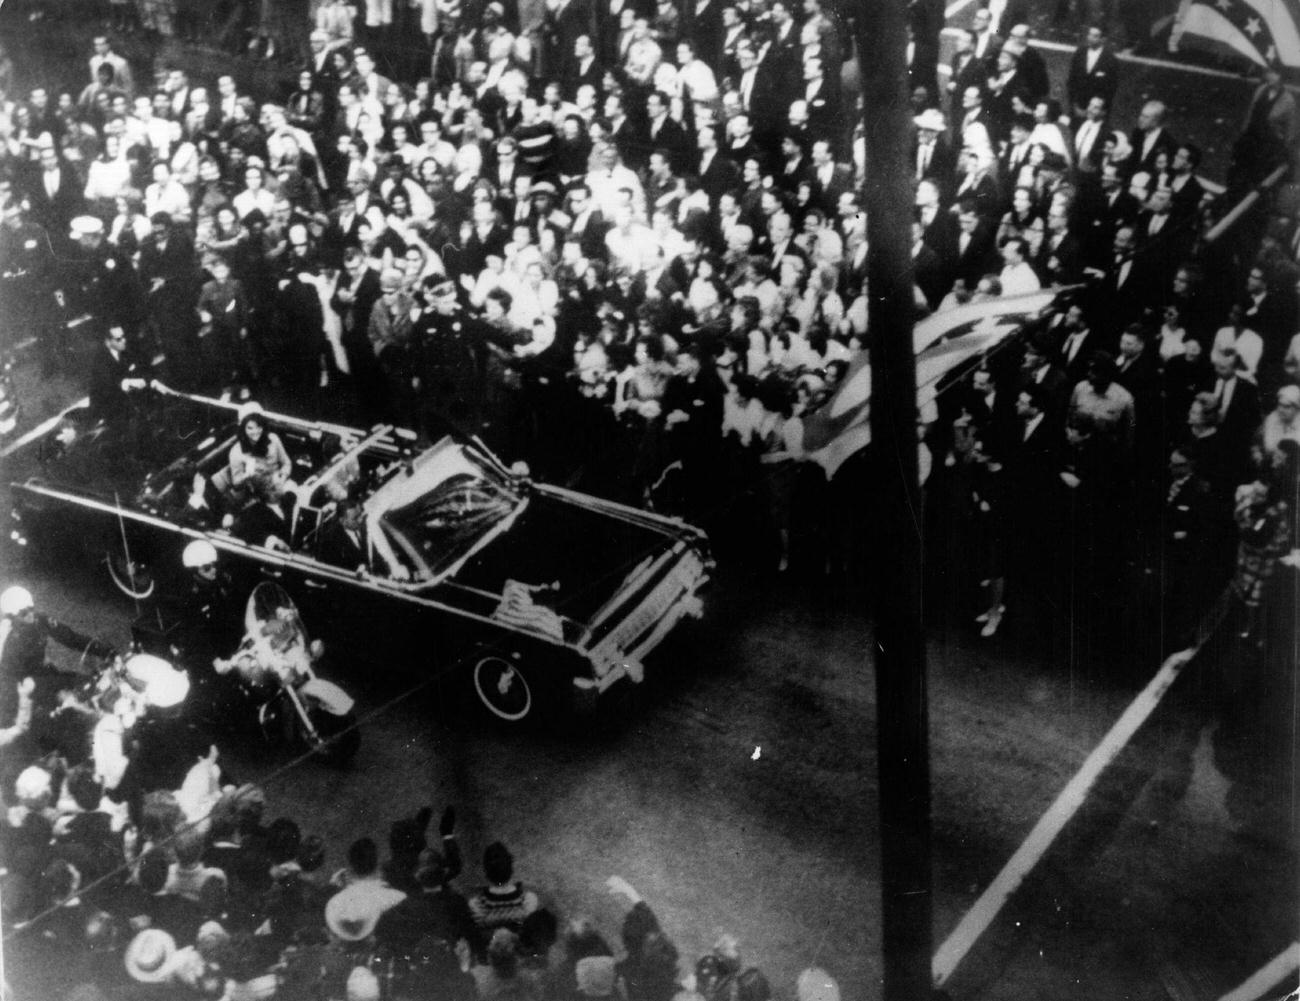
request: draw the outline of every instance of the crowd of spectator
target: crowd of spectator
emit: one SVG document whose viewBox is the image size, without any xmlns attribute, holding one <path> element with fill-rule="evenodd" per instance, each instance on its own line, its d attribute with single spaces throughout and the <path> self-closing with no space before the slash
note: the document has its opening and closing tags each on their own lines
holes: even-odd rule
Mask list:
<svg viewBox="0 0 1300 1001">
<path fill-rule="evenodd" d="M 110 797 L 88 763 L 67 770 L 41 762 L 20 772 L 0 832 L 6 867 L 4 892 L 6 966 L 23 996 L 76 999 L 210 998 L 369 1001 L 404 999 L 555 1001 L 770 1001 L 774 990 L 759 969 L 744 966 L 736 940 L 726 935 L 694 965 L 687 964 L 654 913 L 625 879 L 610 877 L 607 888 L 629 908 L 613 943 L 591 919 L 576 915 L 563 924 L 544 898 L 516 877 L 511 851 L 498 841 L 483 850 L 481 885 L 465 894 L 453 883 L 463 870 L 452 808 L 445 809 L 432 845 L 427 832 L 434 811 L 427 807 L 391 823 L 384 852 L 371 836 L 353 841 L 342 858 L 332 858 L 329 846 L 287 816 L 266 822 L 266 796 L 258 785 L 222 785 L 215 754 L 196 763 L 179 790 L 150 792 L 135 816 Z M 781 994 L 803 1001 L 838 1001 L 838 986 L 823 970 L 812 968 Z"/>
<path fill-rule="evenodd" d="M 827 399 L 868 343 L 863 149 L 847 16 L 826 0 L 609 2 L 356 4 L 328 0 L 305 6 L 267 4 L 255 29 L 302 61 L 282 94 L 245 94 L 233 74 L 193 81 L 179 57 L 135 67 L 102 35 L 77 86 L 0 94 L 3 293 L 14 331 L 35 332 L 43 368 L 89 370 L 93 415 L 116 418 L 147 375 L 175 387 L 244 400 L 253 394 L 297 413 L 393 422 L 435 437 L 451 427 L 479 434 L 509 460 L 526 459 L 536 474 L 681 514 L 717 531 L 719 546 L 784 570 L 795 559 L 832 572 L 843 544 L 842 500 L 803 448 L 803 420 Z M 1109 590 L 1106 574 L 1185 565 L 1169 548 L 1217 554 L 1195 566 L 1232 569 L 1237 485 L 1271 480 L 1292 435 L 1286 399 L 1264 425 L 1277 391 L 1297 381 L 1295 214 L 1273 197 L 1222 235 L 1215 227 L 1234 197 L 1292 161 L 1300 115 L 1276 68 L 1265 70 L 1234 145 L 1226 195 L 1198 175 L 1203 150 L 1181 137 L 1159 98 L 1146 99 L 1132 124 L 1111 118 L 1125 71 L 1100 26 L 1087 27 L 1063 81 L 1054 86 L 1019 5 L 980 7 L 969 29 L 951 29 L 953 53 L 941 76 L 934 4 L 912 4 L 908 64 L 915 113 L 913 258 L 917 315 L 1055 286 L 1076 290 L 1051 323 L 990 361 L 970 394 L 947 393 L 922 466 L 943 470 L 931 492 L 975 471 L 990 481 L 939 506 L 978 526 L 983 631 L 998 632 L 1007 574 L 1033 594 L 1043 564 L 1102 574 L 1083 591 Z M 1173 448 L 1207 487 L 1211 517 L 1160 543 L 1174 495 L 1168 465 Z M 142 24 L 164 36 L 193 20 L 177 2 L 140 3 Z M 1056 557 L 1060 538 L 1076 540 L 1070 560 Z"/>
</svg>

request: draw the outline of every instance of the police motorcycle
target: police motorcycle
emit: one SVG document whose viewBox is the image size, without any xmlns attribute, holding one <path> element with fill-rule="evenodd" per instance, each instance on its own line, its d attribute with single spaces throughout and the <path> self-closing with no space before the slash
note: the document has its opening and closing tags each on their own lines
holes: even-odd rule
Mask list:
<svg viewBox="0 0 1300 1001">
<path fill-rule="evenodd" d="M 314 667 L 325 651 L 322 641 L 309 639 L 298 610 L 287 592 L 278 583 L 267 581 L 258 584 L 249 596 L 244 616 L 245 636 L 236 651 L 228 658 L 216 658 L 212 664 L 218 674 L 235 676 L 247 701 L 257 705 L 256 716 L 263 738 L 270 743 L 288 743 L 313 753 L 323 761 L 339 767 L 348 763 L 359 749 L 360 733 L 353 700 L 339 685 L 318 676 Z"/>
</svg>

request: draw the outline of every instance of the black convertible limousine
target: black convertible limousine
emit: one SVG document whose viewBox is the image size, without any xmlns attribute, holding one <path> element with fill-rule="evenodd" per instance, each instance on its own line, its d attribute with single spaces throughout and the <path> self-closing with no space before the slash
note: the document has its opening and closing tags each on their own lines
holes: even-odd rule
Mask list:
<svg viewBox="0 0 1300 1001">
<path fill-rule="evenodd" d="M 241 588 L 271 577 L 290 593 L 316 634 L 365 662 L 418 672 L 456 670 L 491 714 L 510 723 L 594 705 L 614 684 L 642 680 L 645 658 L 681 621 L 699 616 L 712 565 L 706 536 L 684 522 L 531 480 L 523 470 L 508 468 L 477 439 L 446 437 L 424 448 L 410 431 L 382 425 L 368 431 L 276 414 L 263 415 L 292 458 L 294 503 L 282 546 L 245 541 L 230 530 L 230 511 L 237 505 L 225 473 L 236 430 L 237 405 L 153 386 L 130 418 L 111 426 L 76 422 L 76 414 L 28 440 L 6 460 L 11 478 L 10 544 L 35 557 L 72 554 L 102 563 L 118 588 L 140 601 L 186 587 L 180 553 L 191 540 L 207 539 Z M 333 566 L 321 541 L 337 511 L 341 483 L 364 512 L 365 564 Z M 192 499 L 204 492 L 216 503 L 195 506 Z"/>
</svg>

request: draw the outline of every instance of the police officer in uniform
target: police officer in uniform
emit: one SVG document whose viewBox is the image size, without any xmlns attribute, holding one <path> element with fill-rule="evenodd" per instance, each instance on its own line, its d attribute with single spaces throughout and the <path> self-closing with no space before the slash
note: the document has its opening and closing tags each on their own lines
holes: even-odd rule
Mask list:
<svg viewBox="0 0 1300 1001">
<path fill-rule="evenodd" d="M 43 227 L 30 220 L 23 204 L 11 195 L 0 207 L 0 316 L 6 317 L 4 341 L 0 341 L 0 349 L 11 350 L 19 340 L 35 335 L 44 375 L 51 375 L 66 365 L 55 330 L 56 314 L 54 292 L 55 260 L 48 234 Z"/>
<path fill-rule="evenodd" d="M 129 256 L 106 242 L 103 222 L 94 216 L 78 216 L 71 221 L 70 236 L 76 245 L 63 278 L 63 289 L 73 316 L 90 315 L 94 332 L 100 336 L 107 327 L 120 327 L 126 332 L 131 349 L 135 348 L 135 336 L 144 315 L 143 290 Z"/>
<path fill-rule="evenodd" d="M 47 643 L 51 640 L 78 654 L 107 659 L 116 655 L 114 649 L 36 610 L 31 592 L 20 586 L 12 586 L 0 594 L 0 720 L 12 720 L 17 710 L 18 683 L 26 678 L 34 679 L 32 731 L 39 741 L 50 736 L 51 714 L 60 701 L 60 692 L 76 689 L 85 679 L 81 675 L 61 671 L 46 662 Z"/>
<path fill-rule="evenodd" d="M 483 421 L 482 402 L 488 333 L 485 325 L 467 315 L 458 301 L 455 283 L 449 277 L 437 276 L 427 286 L 432 308 L 423 312 L 417 321 L 413 339 L 417 353 L 417 373 L 423 429 L 432 441 L 454 430 L 477 434 Z"/>
</svg>

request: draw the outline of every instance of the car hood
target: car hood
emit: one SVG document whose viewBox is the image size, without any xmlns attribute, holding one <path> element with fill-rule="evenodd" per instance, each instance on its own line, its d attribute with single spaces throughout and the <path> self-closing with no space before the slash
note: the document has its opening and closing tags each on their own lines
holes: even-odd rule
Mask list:
<svg viewBox="0 0 1300 1001">
<path fill-rule="evenodd" d="M 452 579 L 457 583 L 500 595 L 508 579 L 528 585 L 556 585 L 554 589 L 537 591 L 534 600 L 583 625 L 617 592 L 630 573 L 649 558 L 663 553 L 690 531 L 670 523 L 625 513 L 616 506 L 606 509 L 598 499 L 574 499 L 536 489 L 510 527 L 469 558 Z"/>
</svg>

